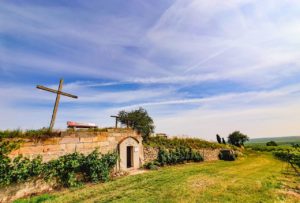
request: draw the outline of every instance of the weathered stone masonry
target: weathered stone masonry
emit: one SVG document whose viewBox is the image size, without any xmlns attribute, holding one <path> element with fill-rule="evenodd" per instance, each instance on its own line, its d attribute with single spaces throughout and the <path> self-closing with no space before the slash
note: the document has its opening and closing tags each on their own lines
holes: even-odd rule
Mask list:
<svg viewBox="0 0 300 203">
<path fill-rule="evenodd" d="M 119 128 L 117 129 L 109 129 L 104 132 L 92 132 L 86 131 L 64 132 L 58 137 L 47 138 L 43 140 L 35 141 L 24 139 L 24 142 L 18 150 L 13 151 L 10 155 L 11 159 L 21 154 L 26 157 L 33 158 L 39 155 L 43 156 L 43 161 L 46 162 L 67 154 L 78 152 L 85 154 L 88 154 L 97 148 L 103 154 L 110 152 L 117 151 L 120 157 L 120 161 L 117 165 L 116 169 L 124 170 L 140 168 L 143 164 L 148 162 L 153 161 L 157 158 L 158 148 L 146 146 L 143 148 L 141 135 L 130 129 Z M 197 150 L 203 157 L 205 161 L 218 160 L 218 155 L 221 149 L 204 149 L 206 148 Z M 127 167 L 128 151 L 127 147 L 131 147 L 131 160 L 133 166 Z"/>
<path fill-rule="evenodd" d="M 76 132 L 62 132 L 61 137 L 56 137 L 46 138 L 42 140 L 35 141 L 28 139 L 24 139 L 22 144 L 20 148 L 10 153 L 9 157 L 13 158 L 21 154 L 26 157 L 31 158 L 37 157 L 38 155 L 42 156 L 44 162 L 59 158 L 61 156 L 72 153 L 77 152 L 85 154 L 89 154 L 90 153 L 97 148 L 103 154 L 110 152 L 117 151 L 120 156 L 120 161 L 117 165 L 117 169 L 125 170 L 138 168 L 142 166 L 144 158 L 143 157 L 143 152 L 142 139 L 141 135 L 137 133 L 131 129 L 109 129 L 104 132 L 74 131 Z M 127 167 L 126 162 L 127 164 L 127 146 L 132 148 L 131 160 L 132 158 L 132 166 Z"/>
<path fill-rule="evenodd" d="M 47 138 L 40 140 L 23 139 L 23 142 L 20 148 L 11 152 L 9 156 L 13 158 L 19 155 L 22 155 L 29 158 L 33 158 L 41 155 L 44 162 L 59 158 L 61 156 L 72 153 L 77 152 L 85 154 L 88 154 L 97 148 L 103 154 L 110 152 L 117 151 L 119 154 L 120 159 L 115 169 L 118 170 L 128 170 L 140 168 L 145 163 L 156 160 L 159 149 L 154 147 L 144 146 L 143 148 L 141 135 L 130 129 L 118 128 L 120 129 L 108 129 L 103 132 L 75 131 L 76 132 L 62 132 L 60 137 L 55 137 Z M 39 179 L 24 183 L 12 185 L 0 190 L 0 202 L 8 202 L 13 200 L 30 194 L 49 191 L 53 189 L 52 185 Z M 200 154 L 203 156 L 205 161 L 216 160 L 218 159 L 219 149 L 199 149 Z"/>
</svg>

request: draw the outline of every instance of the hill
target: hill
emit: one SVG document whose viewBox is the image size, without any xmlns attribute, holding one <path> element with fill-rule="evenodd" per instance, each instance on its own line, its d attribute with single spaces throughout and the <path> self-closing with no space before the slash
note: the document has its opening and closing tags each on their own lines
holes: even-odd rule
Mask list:
<svg viewBox="0 0 300 203">
<path fill-rule="evenodd" d="M 250 139 L 250 141 L 245 144 L 264 144 L 270 141 L 274 141 L 280 145 L 292 144 L 293 143 L 299 143 L 300 145 L 300 136 L 289 136 L 285 137 L 277 137 L 261 138 L 256 138 Z"/>
</svg>

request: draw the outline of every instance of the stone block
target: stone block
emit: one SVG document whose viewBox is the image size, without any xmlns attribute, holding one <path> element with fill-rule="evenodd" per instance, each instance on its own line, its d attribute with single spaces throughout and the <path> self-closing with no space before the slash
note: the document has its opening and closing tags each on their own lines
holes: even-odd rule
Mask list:
<svg viewBox="0 0 300 203">
<path fill-rule="evenodd" d="M 64 150 L 63 148 L 62 150 L 62 145 L 45 145 L 44 147 L 43 145 L 42 152 L 50 152 L 48 151 L 53 152 L 58 152 Z"/>
<path fill-rule="evenodd" d="M 108 141 L 113 143 L 116 142 L 116 138 L 114 137 L 108 137 L 107 140 Z"/>
<path fill-rule="evenodd" d="M 24 154 L 22 155 L 29 154 L 41 154 L 43 151 L 43 146 L 35 146 L 31 147 L 21 147 L 19 150 L 19 154 Z"/>
<path fill-rule="evenodd" d="M 75 145 L 75 151 L 77 152 L 81 152 L 79 151 L 84 149 L 84 143 L 79 143 Z"/>
<path fill-rule="evenodd" d="M 97 140 L 95 136 L 91 137 L 80 137 L 80 140 L 78 140 L 82 143 L 91 142 L 97 141 Z"/>
<path fill-rule="evenodd" d="M 109 148 L 107 147 L 101 147 L 100 149 L 99 147 L 99 151 L 101 154 L 105 154 L 109 152 Z"/>
<path fill-rule="evenodd" d="M 64 144 L 75 143 L 79 143 L 79 137 L 64 137 L 60 140 L 60 144 Z"/>
<path fill-rule="evenodd" d="M 21 145 L 21 147 L 31 147 L 36 145 L 36 143 L 35 142 L 27 141 L 25 143 L 24 141 Z"/>
<path fill-rule="evenodd" d="M 97 137 L 96 136 L 94 141 L 99 142 L 107 141 L 108 137 L 107 135 L 101 134 L 99 135 Z"/>
<path fill-rule="evenodd" d="M 123 136 L 123 133 L 114 133 L 112 134 L 114 137 L 118 137 Z"/>
<path fill-rule="evenodd" d="M 70 143 L 72 144 L 64 144 L 63 148 L 65 152 L 70 153 L 74 153 L 75 152 L 76 144 Z"/>
<path fill-rule="evenodd" d="M 106 151 L 112 151 L 110 152 L 117 150 L 117 145 L 110 145 L 104 149 L 108 150 Z"/>
<path fill-rule="evenodd" d="M 85 155 L 87 155 L 93 152 L 95 150 L 91 149 L 86 149 L 82 150 L 79 152 Z"/>
<path fill-rule="evenodd" d="M 62 139 L 63 138 L 54 137 L 56 138 L 48 138 L 42 141 L 41 140 L 41 144 L 46 145 L 55 145 L 59 144 Z"/>
<path fill-rule="evenodd" d="M 105 141 L 107 142 L 102 142 L 98 143 L 100 144 L 100 148 L 101 147 L 109 146 L 109 142 Z"/>
<path fill-rule="evenodd" d="M 94 149 L 94 145 L 95 147 L 94 143 L 83 143 L 84 150 L 85 149 Z"/>
<path fill-rule="evenodd" d="M 48 162 L 52 160 L 58 159 L 60 156 L 57 154 L 47 154 L 43 155 L 43 162 Z"/>
<path fill-rule="evenodd" d="M 18 149 L 16 150 L 14 150 L 10 152 L 11 157 L 12 156 L 16 156 L 19 155 L 20 150 Z"/>
</svg>

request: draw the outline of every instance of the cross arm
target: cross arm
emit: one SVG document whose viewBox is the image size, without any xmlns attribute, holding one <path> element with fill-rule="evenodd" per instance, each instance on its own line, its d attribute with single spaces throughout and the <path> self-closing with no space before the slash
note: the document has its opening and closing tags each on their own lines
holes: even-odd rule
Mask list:
<svg viewBox="0 0 300 203">
<path fill-rule="evenodd" d="M 60 91 L 59 91 L 49 88 L 39 85 L 37 85 L 36 88 L 40 89 L 54 93 L 63 95 L 69 97 L 77 99 L 79 97 L 68 93 L 67 93 Z"/>
</svg>

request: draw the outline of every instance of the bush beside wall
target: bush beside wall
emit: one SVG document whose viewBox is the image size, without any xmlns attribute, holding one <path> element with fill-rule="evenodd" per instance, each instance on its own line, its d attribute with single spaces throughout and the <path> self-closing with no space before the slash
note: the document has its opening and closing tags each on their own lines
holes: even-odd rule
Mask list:
<svg viewBox="0 0 300 203">
<path fill-rule="evenodd" d="M 109 173 L 114 166 L 116 165 L 118 157 L 116 153 L 110 153 L 103 155 L 96 150 L 86 156 L 80 153 L 75 153 L 62 156 L 59 158 L 43 164 L 40 156 L 31 160 L 20 156 L 17 157 L 12 160 L 7 156 L 2 154 L 0 158 L 0 186 L 6 186 L 15 183 L 19 183 L 27 181 L 33 178 L 41 177 L 47 180 L 55 180 L 59 184 L 65 187 L 70 187 L 79 185 L 83 181 L 99 182 L 100 181 L 107 181 L 109 177 Z M 83 176 L 83 180 L 79 179 Z"/>
</svg>

